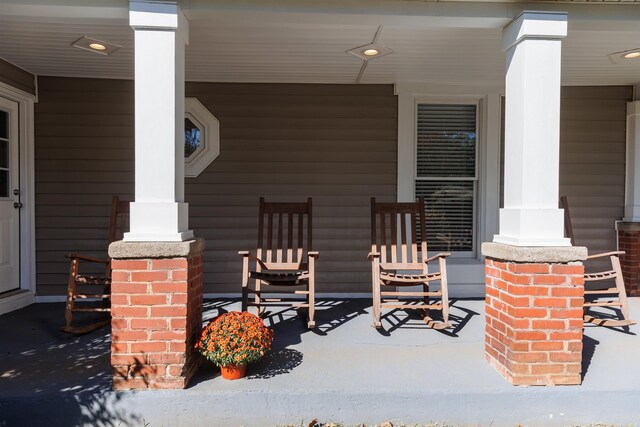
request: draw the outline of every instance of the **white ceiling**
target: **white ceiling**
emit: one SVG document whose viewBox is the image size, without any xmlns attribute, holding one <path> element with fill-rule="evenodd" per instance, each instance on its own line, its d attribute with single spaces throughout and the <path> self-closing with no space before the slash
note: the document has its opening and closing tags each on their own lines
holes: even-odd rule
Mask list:
<svg viewBox="0 0 640 427">
<path fill-rule="evenodd" d="M 190 13 L 190 44 L 187 48 L 187 80 L 223 82 L 354 83 L 362 68 L 362 60 L 345 52 L 354 47 L 370 43 L 379 27 L 378 23 L 383 23 L 378 42 L 394 50 L 394 54 L 370 61 L 362 76 L 361 83 L 386 83 L 419 82 L 450 84 L 501 84 L 504 78 L 504 55 L 501 50 L 501 29 L 494 24 L 473 28 L 454 28 L 437 25 L 412 26 L 413 21 L 360 19 L 358 14 L 345 15 L 300 21 L 293 15 L 280 14 L 280 19 L 263 19 L 254 11 L 244 14 L 238 11 L 223 18 L 211 19 L 209 14 Z M 133 32 L 128 25 L 125 11 L 105 19 L 95 18 L 53 18 L 0 13 L 0 57 L 38 75 L 129 79 L 133 77 Z M 614 22 L 592 25 L 582 19 L 573 24 L 570 13 L 569 34 L 563 44 L 563 85 L 612 85 L 637 83 L 640 79 L 640 58 L 613 65 L 607 55 L 611 53 L 640 47 L 640 25 L 629 21 L 617 28 Z M 71 43 L 83 35 L 120 45 L 121 49 L 109 57 L 71 47 Z M 617 16 L 616 9 L 606 9 L 606 15 Z"/>
</svg>

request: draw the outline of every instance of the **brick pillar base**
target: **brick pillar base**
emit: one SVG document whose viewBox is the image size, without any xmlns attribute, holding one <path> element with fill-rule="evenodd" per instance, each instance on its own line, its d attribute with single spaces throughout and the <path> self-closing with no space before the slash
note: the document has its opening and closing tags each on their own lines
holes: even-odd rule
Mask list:
<svg viewBox="0 0 640 427">
<path fill-rule="evenodd" d="M 626 291 L 629 296 L 640 296 L 640 222 L 633 222 L 621 221 L 616 223 L 616 228 L 618 235 L 618 249 L 626 253 L 620 257 Z"/>
<path fill-rule="evenodd" d="M 489 363 L 514 385 L 576 385 L 581 383 L 582 342 L 584 291 L 584 266 L 580 261 L 587 257 L 586 247 L 564 247 L 542 248 L 518 247 L 495 243 L 483 243 L 482 252 L 486 257 L 486 318 L 485 355 Z"/>
<path fill-rule="evenodd" d="M 202 253 L 205 242 L 201 239 L 184 242 L 115 242 L 108 248 L 112 260 L 112 330 L 111 361 L 113 372 L 113 388 L 117 390 L 157 388 L 185 388 L 198 366 L 199 358 L 193 347 L 201 329 L 202 315 L 203 282 Z"/>
</svg>

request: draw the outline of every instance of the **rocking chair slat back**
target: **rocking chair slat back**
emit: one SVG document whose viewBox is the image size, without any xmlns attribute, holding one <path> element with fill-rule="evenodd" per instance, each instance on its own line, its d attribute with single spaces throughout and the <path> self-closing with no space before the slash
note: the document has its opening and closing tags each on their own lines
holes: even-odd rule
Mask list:
<svg viewBox="0 0 640 427">
<path fill-rule="evenodd" d="M 110 221 L 109 236 L 109 244 L 122 239 L 128 227 L 129 209 L 130 202 L 126 201 L 121 201 L 118 196 L 113 196 Z"/>
<path fill-rule="evenodd" d="M 373 197 L 371 203 L 371 230 L 372 234 L 371 251 L 380 253 L 381 263 L 387 265 L 421 265 L 427 257 L 427 249 L 425 225 L 424 202 L 423 197 L 413 203 L 404 203 L 400 205 L 393 203 L 377 203 Z M 418 226 L 420 230 L 421 241 L 420 245 L 422 255 L 418 258 L 418 243 L 416 238 Z M 389 239 L 391 245 L 386 245 Z M 401 225 L 398 227 L 398 220 Z"/>
<path fill-rule="evenodd" d="M 304 263 L 303 254 L 312 250 L 311 243 L 311 234 L 312 220 L 311 216 L 312 202 L 310 197 L 306 203 L 289 203 L 265 202 L 263 197 L 260 201 L 257 257 L 269 264 L 289 264 Z M 305 245 L 305 227 L 306 229 L 306 248 Z"/>
</svg>

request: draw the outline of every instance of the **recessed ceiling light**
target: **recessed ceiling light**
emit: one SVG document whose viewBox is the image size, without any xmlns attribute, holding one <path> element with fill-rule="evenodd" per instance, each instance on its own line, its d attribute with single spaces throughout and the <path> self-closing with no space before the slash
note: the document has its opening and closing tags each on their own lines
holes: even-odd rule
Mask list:
<svg viewBox="0 0 640 427">
<path fill-rule="evenodd" d="M 121 47 L 117 45 L 88 37 L 89 36 L 84 36 L 79 39 L 73 42 L 72 46 L 85 50 L 104 55 L 110 55 Z"/>
<path fill-rule="evenodd" d="M 104 44 L 96 43 L 91 43 L 90 42 L 89 47 L 95 50 L 97 50 L 101 51 L 106 50 L 106 46 L 102 45 Z"/>
<path fill-rule="evenodd" d="M 366 61 L 372 59 L 376 59 L 381 57 L 395 52 L 395 51 L 379 43 L 372 43 L 363 46 L 359 46 L 355 48 L 351 49 L 346 52 L 356 56 Z"/>
<path fill-rule="evenodd" d="M 632 59 L 640 58 L 640 47 L 635 49 L 628 50 L 612 53 L 608 55 L 608 56 L 612 63 L 619 64 L 628 62 L 626 61 Z"/>
</svg>

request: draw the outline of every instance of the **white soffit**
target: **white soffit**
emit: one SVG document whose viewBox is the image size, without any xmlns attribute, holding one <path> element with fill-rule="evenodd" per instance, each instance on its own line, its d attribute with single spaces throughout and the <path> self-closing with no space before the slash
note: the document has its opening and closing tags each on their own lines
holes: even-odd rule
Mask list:
<svg viewBox="0 0 640 427">
<path fill-rule="evenodd" d="M 356 15 L 342 15 L 336 20 L 343 23 L 311 22 L 281 22 L 260 18 L 260 10 L 252 10 L 246 15 L 253 18 L 240 19 L 241 13 L 231 14 L 235 19 L 211 21 L 207 13 L 190 21 L 190 44 L 186 50 L 187 80 L 221 82 L 334 83 L 354 83 L 361 68 L 361 60 L 344 52 L 354 47 L 370 43 L 378 28 L 373 22 L 362 23 Z M 126 15 L 109 19 L 26 17 L 0 14 L 0 57 L 39 75 L 129 79 L 133 78 L 133 34 Z M 361 83 L 386 83 L 419 82 L 459 84 L 501 84 L 504 80 L 505 59 L 501 49 L 501 28 L 450 28 L 384 24 L 378 42 L 394 50 L 395 54 L 369 61 Z M 636 83 L 640 74 L 640 61 L 636 59 L 614 65 L 608 58 L 609 53 L 637 48 L 640 37 L 640 26 L 629 32 L 627 24 L 615 31 L 606 21 L 585 32 L 585 21 L 572 21 L 570 13 L 568 35 L 563 42 L 563 85 L 615 85 Z M 111 56 L 97 55 L 70 47 L 70 43 L 84 35 L 123 46 Z M 615 17 L 615 10 L 594 6 L 594 11 L 603 10 Z"/>
</svg>

